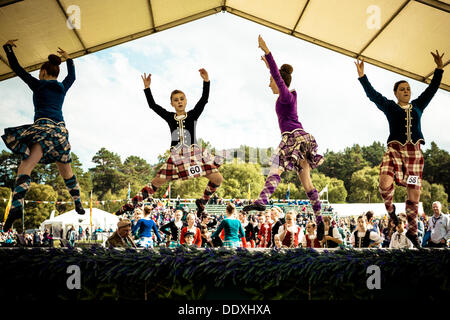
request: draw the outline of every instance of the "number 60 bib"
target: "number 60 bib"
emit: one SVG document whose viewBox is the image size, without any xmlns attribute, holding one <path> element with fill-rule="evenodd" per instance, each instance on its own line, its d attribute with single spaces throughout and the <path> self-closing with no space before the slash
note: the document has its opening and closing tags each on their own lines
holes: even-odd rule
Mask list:
<svg viewBox="0 0 450 320">
<path fill-rule="evenodd" d="M 189 167 L 188 171 L 190 176 L 192 176 L 200 174 L 202 171 L 202 169 L 200 165 L 195 165 L 190 167 Z"/>
</svg>

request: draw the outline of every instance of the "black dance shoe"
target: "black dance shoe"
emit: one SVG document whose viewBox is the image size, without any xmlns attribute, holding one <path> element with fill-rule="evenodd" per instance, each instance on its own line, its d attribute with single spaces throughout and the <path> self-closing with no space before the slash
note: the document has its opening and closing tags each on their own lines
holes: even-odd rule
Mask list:
<svg viewBox="0 0 450 320">
<path fill-rule="evenodd" d="M 395 226 L 397 226 L 399 221 L 398 220 L 398 216 L 396 214 L 396 208 L 394 204 L 393 207 L 394 208 L 392 212 L 388 213 L 390 218 L 394 222 Z"/>
<path fill-rule="evenodd" d="M 84 215 L 85 213 L 85 211 L 83 207 L 82 206 L 81 202 L 75 202 L 75 208 L 76 212 L 80 215 Z"/>
<path fill-rule="evenodd" d="M 23 212 L 23 207 L 16 207 L 11 209 L 5 222 L 3 226 L 3 230 L 4 232 L 8 232 L 11 228 L 14 222 L 18 219 L 22 218 Z"/>
<path fill-rule="evenodd" d="M 418 236 L 417 234 L 413 234 L 409 231 L 406 232 L 406 237 L 412 242 L 415 248 L 420 249 L 421 247 Z"/>
<path fill-rule="evenodd" d="M 259 211 L 265 211 L 266 208 L 265 205 L 261 204 L 255 202 L 249 205 L 243 207 L 243 211 L 247 211 L 246 212 L 254 210 Z"/>
<path fill-rule="evenodd" d="M 204 199 L 197 199 L 195 203 L 196 203 L 197 209 L 197 213 L 198 215 L 204 211 L 205 210 L 205 206 L 206 202 Z"/>
</svg>

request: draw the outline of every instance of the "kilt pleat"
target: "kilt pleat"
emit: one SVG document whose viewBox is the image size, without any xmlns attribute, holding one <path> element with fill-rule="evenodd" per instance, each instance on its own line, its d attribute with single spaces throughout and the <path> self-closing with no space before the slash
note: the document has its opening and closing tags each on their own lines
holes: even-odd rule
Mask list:
<svg viewBox="0 0 450 320">
<path fill-rule="evenodd" d="M 37 119 L 33 124 L 29 124 L 16 127 L 10 127 L 5 129 L 5 132 L 2 138 L 8 148 L 15 154 L 20 154 L 23 159 L 27 159 L 30 155 L 31 146 L 37 143 L 41 145 L 43 151 L 43 155 L 39 162 L 40 163 L 47 164 L 56 162 L 69 163 L 72 161 L 70 154 L 71 148 L 68 138 L 68 131 L 65 127 L 64 121 L 57 123 L 49 119 Z"/>
<path fill-rule="evenodd" d="M 168 180 L 176 180 L 180 179 L 185 180 L 196 177 L 208 175 L 215 172 L 219 172 L 218 168 L 219 168 L 223 161 L 223 158 L 219 156 L 212 156 L 206 149 L 202 150 L 198 145 L 192 145 L 189 147 L 184 147 L 177 150 L 171 148 L 171 154 L 170 156 L 159 170 L 156 176 Z"/>
<path fill-rule="evenodd" d="M 324 160 L 323 156 L 317 153 L 318 146 L 314 137 L 310 134 L 302 130 L 295 130 L 295 131 L 283 134 L 281 141 L 271 160 L 272 166 L 278 166 L 278 170 L 287 171 L 295 170 L 299 173 L 302 169 L 300 163 L 301 160 L 305 159 L 309 164 L 311 168 L 315 168 L 322 164 Z"/>
</svg>

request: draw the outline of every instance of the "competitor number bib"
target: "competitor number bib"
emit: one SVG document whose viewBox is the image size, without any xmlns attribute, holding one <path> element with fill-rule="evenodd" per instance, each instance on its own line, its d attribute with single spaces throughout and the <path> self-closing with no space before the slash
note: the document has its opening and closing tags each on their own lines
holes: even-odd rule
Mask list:
<svg viewBox="0 0 450 320">
<path fill-rule="evenodd" d="M 192 176 L 200 174 L 202 171 L 202 169 L 200 165 L 195 165 L 190 167 L 189 167 L 188 171 L 190 176 Z"/>
<path fill-rule="evenodd" d="M 408 176 L 407 180 L 407 184 L 410 185 L 419 185 L 419 180 L 420 182 L 419 176 Z"/>
</svg>

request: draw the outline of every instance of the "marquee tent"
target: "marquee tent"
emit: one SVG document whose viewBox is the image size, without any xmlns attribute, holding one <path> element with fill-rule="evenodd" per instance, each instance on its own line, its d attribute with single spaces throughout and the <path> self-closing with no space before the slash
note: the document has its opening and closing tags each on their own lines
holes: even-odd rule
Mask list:
<svg viewBox="0 0 450 320">
<path fill-rule="evenodd" d="M 369 63 L 423 82 L 430 82 L 435 66 L 429 52 L 435 49 L 448 53 L 444 57 L 444 72 L 441 89 L 450 90 L 450 43 L 448 33 L 450 29 L 450 0 L 282 0 L 120 0 L 28 0 L 0 0 L 0 43 L 15 38 L 20 39 L 20 47 L 16 51 L 19 60 L 28 71 L 36 70 L 46 60 L 48 53 L 61 46 L 73 57 L 78 57 L 222 12 L 235 15 L 351 57 L 363 57 Z M 14 76 L 2 51 L 0 58 L 0 81 Z"/>
<path fill-rule="evenodd" d="M 386 211 L 384 203 L 350 203 L 348 204 L 330 204 L 334 212 L 338 217 L 357 216 L 364 214 L 368 211 L 373 211 L 375 216 L 382 216 L 386 215 Z M 405 203 L 393 203 L 396 207 L 396 214 L 400 213 L 405 212 Z M 419 202 L 419 215 L 422 215 L 424 211 L 422 202 Z"/>
<path fill-rule="evenodd" d="M 84 230 L 90 226 L 90 212 L 88 207 L 85 214 L 81 215 L 77 214 L 74 209 L 60 215 L 51 218 L 41 223 L 40 228 L 42 230 L 46 228 L 50 230 L 51 227 L 55 237 L 60 237 L 60 231 L 63 230 L 63 234 L 64 236 L 71 226 L 74 226 L 77 232 L 80 225 Z M 117 224 L 119 220 L 119 217 L 115 215 L 99 209 L 93 207 L 92 212 L 92 217 L 93 231 L 100 226 L 103 230 L 107 230 L 111 229 L 115 231 L 117 228 Z"/>
</svg>

